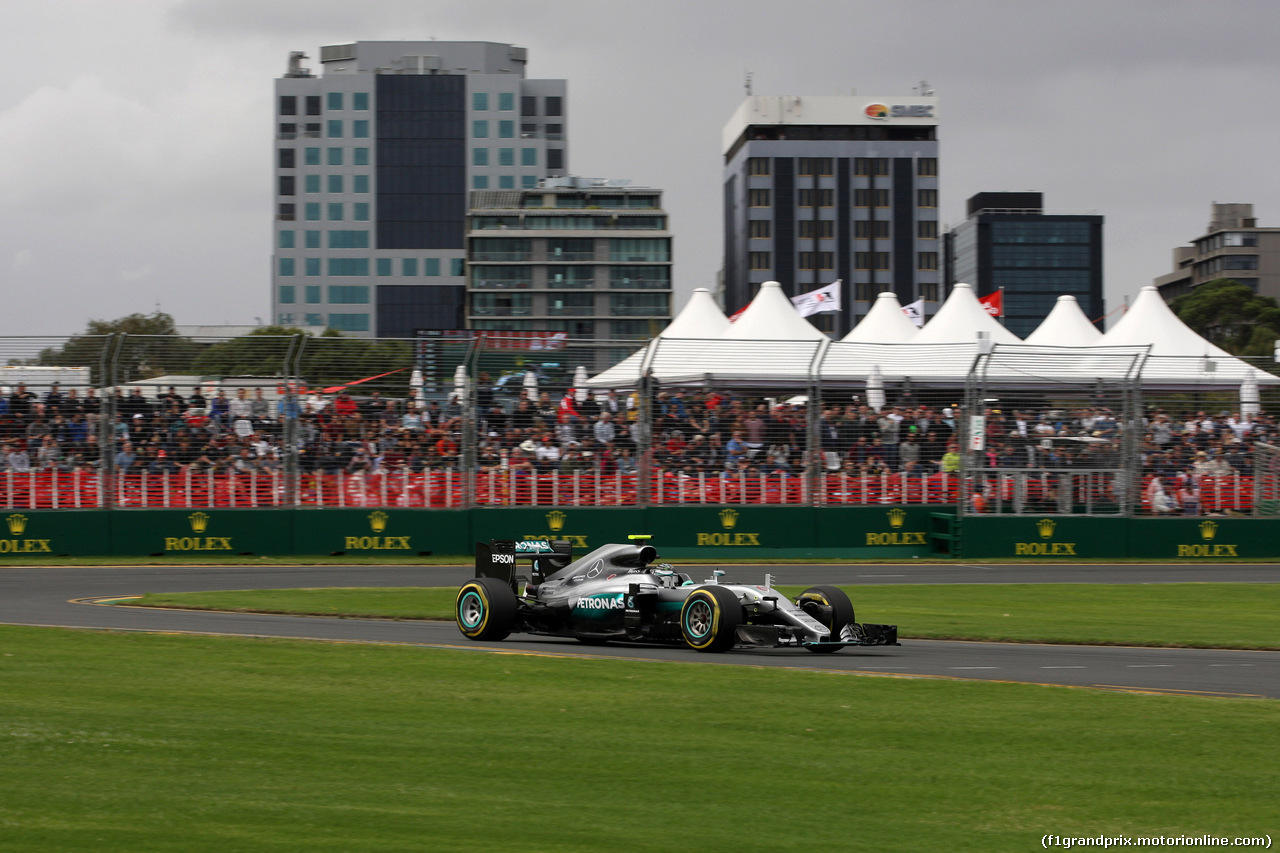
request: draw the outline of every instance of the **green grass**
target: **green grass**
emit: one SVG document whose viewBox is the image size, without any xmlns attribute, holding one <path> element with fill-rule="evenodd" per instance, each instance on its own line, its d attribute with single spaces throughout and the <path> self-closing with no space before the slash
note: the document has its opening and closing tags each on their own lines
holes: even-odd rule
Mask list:
<svg viewBox="0 0 1280 853">
<path fill-rule="evenodd" d="M 898 624 L 900 637 L 1035 642 L 1254 649 L 1280 648 L 1280 584 L 1207 584 L 1094 585 L 1086 584 L 904 585 L 845 586 L 861 621 Z M 454 588 L 362 588 L 356 589 L 282 590 L 150 594 L 129 604 L 226 610 L 411 619 L 453 619 Z M 778 587 L 791 596 L 799 593 L 803 587 Z"/>
<path fill-rule="evenodd" d="M 1280 702 L 1120 694 L 1027 685 L 879 678 L 749 667 L 555 658 L 401 647 L 0 627 L 0 843 L 6 852 L 71 851 L 542 851 L 1014 850 L 1035 849 L 1042 835 L 1155 834 L 1257 835 L 1276 831 L 1280 769 L 1273 760 Z"/>
</svg>

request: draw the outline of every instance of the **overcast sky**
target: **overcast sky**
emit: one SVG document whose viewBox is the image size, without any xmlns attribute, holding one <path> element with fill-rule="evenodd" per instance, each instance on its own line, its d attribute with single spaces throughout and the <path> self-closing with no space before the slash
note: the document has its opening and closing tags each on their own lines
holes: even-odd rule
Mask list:
<svg viewBox="0 0 1280 853">
<path fill-rule="evenodd" d="M 163 309 L 182 323 L 248 323 L 267 318 L 272 199 L 272 87 L 291 50 L 305 50 L 318 70 L 318 46 L 357 40 L 426 39 L 512 42 L 529 48 L 529 76 L 569 80 L 570 169 L 579 176 L 624 178 L 663 189 L 675 236 L 677 308 L 695 286 L 712 286 L 721 261 L 720 130 L 741 99 L 746 71 L 759 95 L 905 95 L 926 79 L 939 96 L 943 222 L 959 223 L 965 199 L 979 191 L 1043 190 L 1049 210 L 1102 213 L 1106 218 L 1106 285 L 1109 310 L 1169 269 L 1171 250 L 1204 232 L 1211 202 L 1252 202 L 1262 225 L 1280 226 L 1277 155 L 1280 126 L 1280 5 L 1274 0 L 956 0 L 787 0 L 648 0 L 642 3 L 579 0 L 438 2 L 431 0 L 43 0 L 4 4 L 9 59 L 0 86 L 0 334 L 61 334 L 81 330 L 87 321 Z"/>
</svg>

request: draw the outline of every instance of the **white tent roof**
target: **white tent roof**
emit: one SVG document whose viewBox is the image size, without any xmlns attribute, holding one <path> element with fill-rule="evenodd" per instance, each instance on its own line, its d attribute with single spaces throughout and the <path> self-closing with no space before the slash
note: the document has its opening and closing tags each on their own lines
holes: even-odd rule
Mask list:
<svg viewBox="0 0 1280 853">
<path fill-rule="evenodd" d="M 730 328 L 731 324 L 714 300 L 709 290 L 705 288 L 696 288 L 681 311 L 659 335 L 665 337 L 694 338 L 718 338 Z"/>
<path fill-rule="evenodd" d="M 913 343 L 966 343 L 975 341 L 978 331 L 988 332 L 993 343 L 1019 343 L 1020 339 L 990 316 L 978 300 L 971 285 L 964 283 L 952 284 L 952 292 L 946 301 L 920 331 Z"/>
<path fill-rule="evenodd" d="M 1100 343 L 1106 345 L 1151 344 L 1150 354 L 1143 371 L 1144 382 L 1198 385 L 1221 385 L 1242 383 L 1246 377 L 1252 377 L 1261 385 L 1280 385 L 1280 379 L 1269 373 L 1252 367 L 1199 335 L 1176 316 L 1154 286 L 1149 285 L 1142 288 L 1133 305 L 1103 337 Z"/>
<path fill-rule="evenodd" d="M 722 337 L 731 340 L 759 340 L 810 341 L 827 339 L 826 335 L 801 317 L 776 281 L 769 281 L 762 284 L 755 298 L 731 325 Z"/>
<path fill-rule="evenodd" d="M 1043 346 L 1085 346 L 1102 344 L 1103 333 L 1086 317 L 1074 295 L 1060 295 L 1052 310 L 1032 334 L 1025 339 L 1027 344 Z"/>
<path fill-rule="evenodd" d="M 882 292 L 877 297 L 870 310 L 857 325 L 842 340 L 843 342 L 882 343 L 907 343 L 915 340 L 920 331 L 911 320 L 907 318 L 895 293 L 891 292 Z"/>
</svg>

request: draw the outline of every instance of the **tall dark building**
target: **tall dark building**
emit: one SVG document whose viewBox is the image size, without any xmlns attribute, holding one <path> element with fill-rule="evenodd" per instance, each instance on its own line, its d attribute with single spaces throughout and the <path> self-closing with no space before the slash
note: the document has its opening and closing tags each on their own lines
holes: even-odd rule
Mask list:
<svg viewBox="0 0 1280 853">
<path fill-rule="evenodd" d="M 321 48 L 322 77 L 301 66 L 305 55 L 294 53 L 284 76 L 276 80 L 275 195 L 271 316 L 279 324 L 329 327 L 356 336 L 406 337 L 421 329 L 462 329 L 465 315 L 466 249 L 465 237 L 468 197 L 473 190 L 531 190 L 544 178 L 567 175 L 566 81 L 525 79 L 527 52 L 520 46 L 483 42 L 394 41 L 330 45 Z"/>
<path fill-rule="evenodd" d="M 920 96 L 881 98 L 854 96 L 807 97 L 747 97 L 723 130 L 724 278 L 725 308 L 732 313 L 750 302 L 763 281 L 778 280 L 789 297 L 841 279 L 843 312 L 811 317 L 819 327 L 842 336 L 871 308 L 879 291 L 893 290 L 904 305 L 924 298 L 926 313 L 931 315 L 942 298 L 938 217 L 937 100 L 925 85 Z"/>
<path fill-rule="evenodd" d="M 946 282 L 969 282 L 981 298 L 1004 288 L 1005 327 L 1023 339 L 1033 332 L 1053 308 L 1059 295 L 1075 295 L 1082 311 L 1102 329 L 1101 319 L 1105 314 L 1103 291 L 1103 216 L 1094 214 L 1045 214 L 1043 207 L 1043 194 L 1038 192 L 983 192 L 968 199 L 966 220 L 945 235 Z"/>
</svg>

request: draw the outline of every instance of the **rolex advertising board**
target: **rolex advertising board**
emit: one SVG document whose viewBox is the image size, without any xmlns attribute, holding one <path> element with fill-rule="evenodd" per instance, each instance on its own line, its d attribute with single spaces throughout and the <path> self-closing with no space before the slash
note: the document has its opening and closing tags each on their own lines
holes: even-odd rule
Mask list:
<svg viewBox="0 0 1280 853">
<path fill-rule="evenodd" d="M 242 554 L 274 555 L 295 553 L 292 525 L 294 513 L 287 510 L 222 510 L 213 508 L 174 510 L 124 510 L 111 512 L 113 532 L 113 553 L 124 555 L 228 556 Z"/>
<path fill-rule="evenodd" d="M 391 508 L 365 508 L 361 509 L 318 509 L 297 511 L 294 518 L 295 553 L 400 557 L 407 556 L 468 554 L 475 545 L 469 536 L 470 513 L 462 510 L 411 510 Z"/>
<path fill-rule="evenodd" d="M 56 510 L 50 511 L 0 510 L 0 519 L 4 519 L 0 531 L 0 558 L 8 561 L 33 557 L 70 556 L 87 556 L 110 553 L 110 514 L 97 511 Z"/>
</svg>

